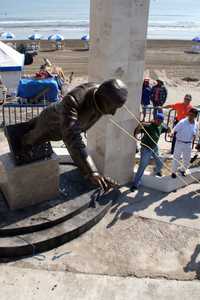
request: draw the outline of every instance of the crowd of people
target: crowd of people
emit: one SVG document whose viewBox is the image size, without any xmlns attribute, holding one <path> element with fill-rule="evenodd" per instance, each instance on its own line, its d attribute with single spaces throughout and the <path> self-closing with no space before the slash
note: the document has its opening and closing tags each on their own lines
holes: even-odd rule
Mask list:
<svg viewBox="0 0 200 300">
<path fill-rule="evenodd" d="M 141 103 L 142 107 L 143 119 L 141 123 L 135 130 L 135 137 L 142 132 L 143 136 L 141 140 L 140 160 L 138 169 L 134 177 L 131 189 L 133 191 L 139 187 L 143 175 L 146 168 L 149 164 L 151 157 L 155 160 L 156 167 L 155 170 L 155 175 L 161 177 L 162 173 L 163 162 L 159 155 L 158 143 L 162 133 L 167 132 L 171 135 L 172 139 L 171 152 L 173 156 L 171 171 L 171 177 L 176 178 L 179 171 L 181 176 L 185 176 L 189 173 L 188 169 L 189 169 L 191 159 L 193 142 L 195 138 L 199 136 L 199 129 L 198 122 L 196 121 L 198 114 L 198 110 L 193 107 L 191 103 L 192 101 L 192 96 L 188 94 L 185 95 L 183 101 L 165 105 L 168 93 L 163 81 L 158 79 L 156 84 L 151 88 L 149 79 L 144 79 L 142 93 Z M 176 112 L 173 124 L 173 128 L 170 128 L 164 125 L 164 116 L 163 109 L 172 109 Z M 150 123 L 145 122 L 146 113 L 151 103 L 153 107 L 153 119 Z M 183 162 L 181 163 L 181 158 Z"/>
</svg>

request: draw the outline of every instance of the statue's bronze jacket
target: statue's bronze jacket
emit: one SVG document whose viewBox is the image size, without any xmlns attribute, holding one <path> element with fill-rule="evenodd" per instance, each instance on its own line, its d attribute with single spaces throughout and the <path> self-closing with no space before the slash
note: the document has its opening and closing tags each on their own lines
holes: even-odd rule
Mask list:
<svg viewBox="0 0 200 300">
<path fill-rule="evenodd" d="M 34 125 L 28 134 L 24 138 L 25 144 L 33 144 L 48 141 L 63 140 L 73 160 L 83 175 L 87 176 L 98 171 L 92 159 L 88 154 L 86 145 L 81 134 L 82 132 L 86 132 L 102 115 L 97 108 L 94 99 L 94 93 L 99 85 L 92 83 L 86 83 L 75 88 L 66 95 L 61 102 L 49 106 L 37 117 L 31 121 Z"/>
</svg>

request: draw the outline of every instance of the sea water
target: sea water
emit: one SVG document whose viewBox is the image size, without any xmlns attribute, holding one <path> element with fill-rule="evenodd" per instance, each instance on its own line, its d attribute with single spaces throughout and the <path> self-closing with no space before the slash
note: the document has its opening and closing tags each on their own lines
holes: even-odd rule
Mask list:
<svg viewBox="0 0 200 300">
<path fill-rule="evenodd" d="M 49 35 L 56 33 L 60 33 L 66 38 L 78 39 L 89 32 L 89 13 L 90 0 L 5 0 L 0 0 L 0 33 L 9 31 L 15 34 L 16 39 L 25 39 L 30 35 L 37 32 L 43 35 L 43 38 L 48 38 Z M 195 36 L 200 35 L 200 0 L 151 0 L 149 21 L 148 28 L 148 38 L 160 39 L 191 39 Z"/>
</svg>

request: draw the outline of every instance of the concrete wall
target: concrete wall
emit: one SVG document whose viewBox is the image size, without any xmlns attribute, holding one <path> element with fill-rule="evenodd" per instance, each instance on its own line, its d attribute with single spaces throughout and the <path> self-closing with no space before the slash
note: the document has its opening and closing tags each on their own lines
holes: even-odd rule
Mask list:
<svg viewBox="0 0 200 300">
<path fill-rule="evenodd" d="M 138 118 L 144 67 L 144 60 L 149 4 L 149 0 L 91 0 L 91 18 L 90 23 L 91 30 L 90 35 L 91 39 L 90 46 L 89 71 L 89 80 L 94 81 L 102 81 L 109 78 L 119 78 L 125 81 L 128 86 L 129 92 L 129 96 L 127 105 L 131 111 L 135 113 Z M 98 168 L 104 175 L 108 175 L 122 183 L 126 182 L 131 179 L 133 166 L 133 160 L 135 152 L 135 143 L 117 128 L 109 122 L 109 117 L 104 118 L 88 133 L 89 144 L 89 148 Z M 135 130 L 136 124 L 132 117 L 123 109 L 115 115 L 114 119 L 123 127 L 131 133 Z"/>
</svg>

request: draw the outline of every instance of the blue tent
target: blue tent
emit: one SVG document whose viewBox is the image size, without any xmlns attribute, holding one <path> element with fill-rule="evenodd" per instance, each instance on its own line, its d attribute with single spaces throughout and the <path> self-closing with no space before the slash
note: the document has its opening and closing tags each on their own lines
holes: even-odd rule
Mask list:
<svg viewBox="0 0 200 300">
<path fill-rule="evenodd" d="M 194 38 L 191 40 L 194 42 L 200 42 L 200 36 L 198 36 Z"/>
<path fill-rule="evenodd" d="M 38 33 L 35 33 L 31 35 L 27 38 L 29 39 L 32 40 L 40 40 L 42 37 L 42 35 Z"/>
<path fill-rule="evenodd" d="M 15 35 L 13 33 L 9 32 L 5 32 L 1 34 L 1 38 L 6 39 L 14 39 L 15 37 Z"/>
<path fill-rule="evenodd" d="M 57 34 L 50 35 L 48 38 L 48 40 L 60 41 L 64 40 L 64 38 L 61 34 L 57 33 Z"/>
<path fill-rule="evenodd" d="M 85 41 L 89 41 L 89 35 L 85 35 L 81 37 L 81 40 Z"/>
</svg>

